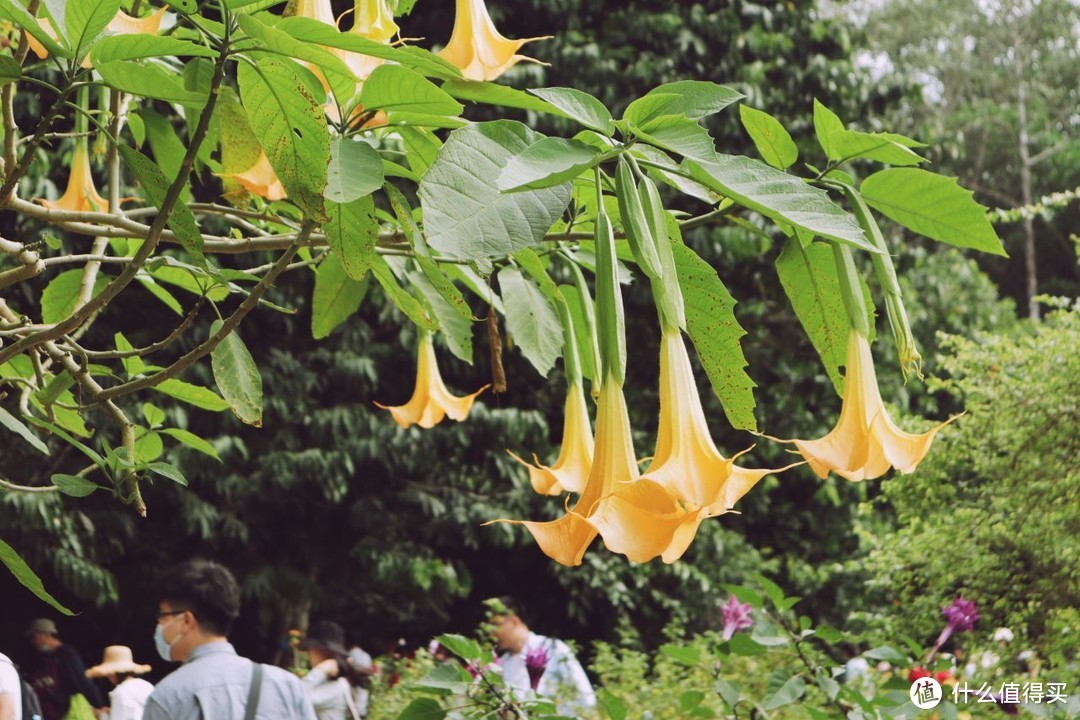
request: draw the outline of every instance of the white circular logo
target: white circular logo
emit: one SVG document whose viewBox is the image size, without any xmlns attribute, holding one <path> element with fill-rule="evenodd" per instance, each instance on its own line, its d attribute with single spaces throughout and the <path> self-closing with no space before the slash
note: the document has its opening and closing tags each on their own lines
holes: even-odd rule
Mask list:
<svg viewBox="0 0 1080 720">
<path fill-rule="evenodd" d="M 909 692 L 909 696 L 912 702 L 917 708 L 926 710 L 935 708 L 942 701 L 942 689 L 940 684 L 932 677 L 925 677 L 919 679 L 912 683 Z"/>
</svg>

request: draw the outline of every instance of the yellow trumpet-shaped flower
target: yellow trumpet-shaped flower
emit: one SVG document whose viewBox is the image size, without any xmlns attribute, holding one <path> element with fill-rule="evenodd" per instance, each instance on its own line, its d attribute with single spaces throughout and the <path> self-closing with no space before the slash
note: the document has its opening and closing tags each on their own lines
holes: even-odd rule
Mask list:
<svg viewBox="0 0 1080 720">
<path fill-rule="evenodd" d="M 399 33 L 399 28 L 390 12 L 385 0 L 356 0 L 354 7 L 354 23 L 350 31 L 368 39 L 387 44 Z M 345 63 L 360 80 L 366 79 L 374 69 L 385 61 L 381 59 L 353 52 L 345 52 L 342 56 Z"/>
<path fill-rule="evenodd" d="M 466 79 L 481 81 L 494 80 L 520 61 L 541 62 L 536 59 L 516 54 L 525 43 L 550 37 L 546 36 L 515 40 L 510 40 L 499 33 L 493 23 L 483 0 L 456 0 L 456 16 L 451 38 L 439 55 L 460 69 Z"/>
<path fill-rule="evenodd" d="M 284 187 L 277 176 L 264 151 L 260 150 L 258 157 L 251 167 L 241 173 L 221 173 L 219 177 L 230 178 L 238 182 L 248 191 L 269 201 L 281 200 L 287 196 Z"/>
<path fill-rule="evenodd" d="M 336 28 L 337 26 L 335 18 L 330 0 L 297 0 L 294 10 L 294 16 L 310 18 L 317 20 Z"/>
<path fill-rule="evenodd" d="M 580 383 L 570 384 L 565 404 L 565 417 L 560 455 L 552 466 L 542 465 L 534 454 L 535 465 L 528 463 L 514 453 L 508 453 L 516 460 L 528 468 L 530 481 L 534 490 L 541 495 L 558 495 L 565 491 L 583 493 L 591 470 L 594 448 L 594 442 L 588 409 L 583 389 Z"/>
<path fill-rule="evenodd" d="M 608 547 L 636 562 L 645 562 L 658 556 L 669 564 L 681 557 L 691 543 L 702 520 L 725 513 L 762 478 L 776 470 L 743 468 L 721 454 L 712 440 L 698 393 L 685 344 L 677 328 L 666 328 L 662 334 L 660 368 L 660 413 L 656 449 L 649 467 L 640 480 L 620 488 L 603 500 L 589 520 L 599 531 Z"/>
<path fill-rule="evenodd" d="M 533 536 L 543 552 L 558 563 L 569 566 L 580 565 L 585 552 L 599 532 L 587 518 L 603 497 L 610 495 L 621 484 L 637 480 L 639 473 L 635 457 L 627 409 L 621 385 L 609 378 L 601 386 L 597 413 L 595 446 L 592 466 L 584 488 L 575 506 L 560 518 L 547 522 L 496 520 L 491 522 L 507 522 L 524 525 Z"/>
<path fill-rule="evenodd" d="M 63 195 L 55 201 L 41 200 L 42 204 L 52 209 L 79 212 L 109 212 L 109 203 L 107 199 L 99 195 L 94 185 L 88 151 L 86 144 L 81 142 L 76 145 L 72 160 L 67 187 Z"/>
<path fill-rule="evenodd" d="M 462 421 L 468 416 L 475 398 L 489 386 L 485 385 L 470 395 L 460 397 L 452 395 L 445 386 L 438 369 L 431 335 L 422 332 L 419 345 L 417 378 L 413 396 L 404 406 L 387 406 L 376 402 L 375 405 L 389 411 L 397 423 L 404 429 L 416 424 L 423 428 L 430 428 L 439 423 L 447 416 L 456 421 Z"/>
<path fill-rule="evenodd" d="M 840 417 L 836 427 L 823 438 L 816 440 L 791 440 L 819 478 L 826 478 L 830 470 L 851 481 L 877 478 L 893 467 L 905 474 L 913 471 L 926 455 L 937 432 L 956 418 L 951 418 L 922 434 L 912 434 L 899 429 L 888 414 L 880 395 L 868 339 L 853 328 L 849 335 L 846 362 L 845 387 Z"/>
</svg>

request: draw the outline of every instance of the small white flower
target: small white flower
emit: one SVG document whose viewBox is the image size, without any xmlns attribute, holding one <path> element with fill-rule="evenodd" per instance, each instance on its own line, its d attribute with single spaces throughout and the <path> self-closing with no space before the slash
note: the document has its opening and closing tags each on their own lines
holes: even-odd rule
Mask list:
<svg viewBox="0 0 1080 720">
<path fill-rule="evenodd" d="M 993 634 L 993 640 L 997 642 L 1008 643 L 1014 641 L 1014 634 L 1011 629 L 1004 627 L 1000 627 L 995 630 Z"/>
<path fill-rule="evenodd" d="M 988 669 L 997 665 L 1001 658 L 996 654 L 989 651 L 981 653 L 979 665 L 983 668 Z"/>
</svg>

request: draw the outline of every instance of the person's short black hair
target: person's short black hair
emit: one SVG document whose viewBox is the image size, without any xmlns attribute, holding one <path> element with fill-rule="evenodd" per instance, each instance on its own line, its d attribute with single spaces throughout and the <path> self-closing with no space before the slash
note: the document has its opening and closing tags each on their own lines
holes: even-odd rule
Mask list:
<svg viewBox="0 0 1080 720">
<path fill-rule="evenodd" d="M 205 631 L 224 636 L 228 636 L 233 620 L 239 615 L 240 603 L 240 589 L 233 575 L 226 567 L 215 562 L 201 559 L 193 559 L 180 564 L 171 569 L 161 583 L 159 598 L 177 610 L 188 610 L 192 612 L 201 628 Z"/>
<path fill-rule="evenodd" d="M 526 607 L 518 598 L 507 595 L 489 599 L 485 603 L 489 609 L 489 615 L 517 616 L 525 625 L 528 625 L 528 613 Z"/>
</svg>

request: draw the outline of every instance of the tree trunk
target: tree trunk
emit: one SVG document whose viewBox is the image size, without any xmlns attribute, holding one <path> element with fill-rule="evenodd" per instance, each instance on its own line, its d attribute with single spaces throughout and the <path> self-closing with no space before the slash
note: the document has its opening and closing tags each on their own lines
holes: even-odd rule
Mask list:
<svg viewBox="0 0 1080 720">
<path fill-rule="evenodd" d="M 1033 204 L 1031 175 L 1032 165 L 1026 103 L 1026 86 L 1022 59 L 1017 57 L 1018 144 L 1020 160 L 1021 201 L 1024 208 L 1030 208 Z M 1035 298 L 1038 292 L 1034 221 L 1028 214 L 1024 220 L 1024 254 L 1026 289 L 1028 301 L 1028 317 L 1035 321 L 1039 321 L 1039 305 Z"/>
</svg>

